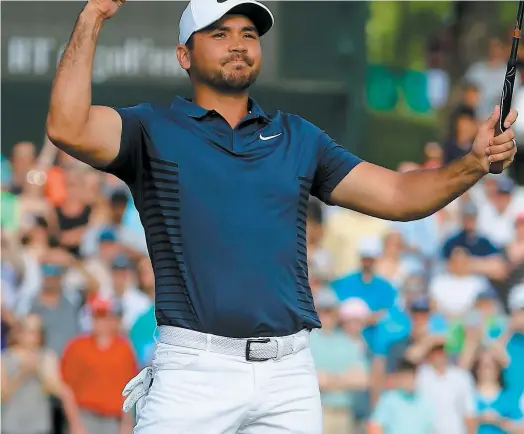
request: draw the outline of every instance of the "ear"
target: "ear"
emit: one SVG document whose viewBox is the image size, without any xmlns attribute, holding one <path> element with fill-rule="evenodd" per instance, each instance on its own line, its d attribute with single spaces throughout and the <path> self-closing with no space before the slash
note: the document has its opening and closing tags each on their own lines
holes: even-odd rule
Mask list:
<svg viewBox="0 0 524 434">
<path fill-rule="evenodd" d="M 191 63 L 191 56 L 190 51 L 186 45 L 182 44 L 181 44 L 177 46 L 176 50 L 177 58 L 181 67 L 185 70 L 187 71 L 190 69 Z"/>
</svg>

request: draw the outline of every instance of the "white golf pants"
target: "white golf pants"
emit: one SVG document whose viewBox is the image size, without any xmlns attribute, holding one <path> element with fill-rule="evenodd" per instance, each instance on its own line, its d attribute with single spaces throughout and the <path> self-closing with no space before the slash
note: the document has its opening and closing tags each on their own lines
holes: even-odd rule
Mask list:
<svg viewBox="0 0 524 434">
<path fill-rule="evenodd" d="M 137 402 L 137 424 L 133 434 L 322 434 L 322 417 L 318 381 L 309 345 L 299 351 L 280 358 L 261 362 L 247 361 L 245 356 L 221 354 L 203 349 L 196 349 L 159 343 L 151 372 L 153 381 L 143 381 L 148 392 Z"/>
</svg>

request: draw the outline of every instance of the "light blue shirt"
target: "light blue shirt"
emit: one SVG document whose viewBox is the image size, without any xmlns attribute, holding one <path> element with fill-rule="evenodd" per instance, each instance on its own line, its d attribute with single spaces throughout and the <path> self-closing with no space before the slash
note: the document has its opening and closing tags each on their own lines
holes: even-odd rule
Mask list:
<svg viewBox="0 0 524 434">
<path fill-rule="evenodd" d="M 401 233 L 405 243 L 416 248 L 425 258 L 430 259 L 437 258 L 440 253 L 440 247 L 441 243 L 439 238 L 437 217 L 434 215 L 418 220 L 406 222 L 391 222 L 389 226 Z"/>
<path fill-rule="evenodd" d="M 311 350 L 316 367 L 319 372 L 324 372 L 328 374 L 341 374 L 351 369 L 360 369 L 364 371 L 368 371 L 368 365 L 365 356 L 365 348 L 340 329 L 336 329 L 330 332 L 321 329 L 311 331 Z M 322 405 L 328 408 L 343 409 L 345 408 L 350 409 L 353 403 L 353 392 L 336 391 L 334 392 L 322 392 L 321 397 Z"/>
<path fill-rule="evenodd" d="M 382 429 L 384 434 L 431 434 L 434 426 L 434 418 L 431 404 L 416 394 L 409 394 L 403 391 L 397 390 L 391 390 L 383 394 L 380 398 L 371 417 L 371 421 L 379 425 Z"/>
</svg>

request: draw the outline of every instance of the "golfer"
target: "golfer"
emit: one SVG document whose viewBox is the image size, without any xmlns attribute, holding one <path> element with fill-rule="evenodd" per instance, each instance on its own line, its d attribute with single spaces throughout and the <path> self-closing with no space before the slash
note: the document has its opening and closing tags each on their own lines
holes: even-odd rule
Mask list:
<svg viewBox="0 0 524 434">
<path fill-rule="evenodd" d="M 128 108 L 93 106 L 91 99 L 91 76 L 97 38 L 107 20 L 116 14 L 123 1 L 89 0 L 79 15 L 53 82 L 46 132 L 57 147 L 100 170 L 116 175 L 129 186 L 144 227 L 156 282 L 156 317 L 159 329 L 159 343 L 153 364 L 130 382 L 124 393 L 129 394 L 124 406 L 127 411 L 140 397 L 136 434 L 244 434 L 320 434 L 322 425 L 318 383 L 309 347 L 309 331 L 320 326 L 308 282 L 306 243 L 306 208 L 310 194 L 326 202 L 388 220 L 412 220 L 431 215 L 459 196 L 488 173 L 490 162 L 503 161 L 508 168 L 516 153 L 512 128 L 494 138 L 498 106 L 480 129 L 470 153 L 447 167 L 401 174 L 363 161 L 332 140 L 325 132 L 298 116 L 284 113 L 268 114 L 247 94 L 262 68 L 261 38 L 273 26 L 273 16 L 267 7 L 254 0 L 192 0 L 181 17 L 177 57 L 181 67 L 186 70 L 193 86 L 193 100 L 175 97 L 168 108 L 146 103 Z M 510 127 L 518 114 L 512 110 L 505 123 Z"/>
</svg>

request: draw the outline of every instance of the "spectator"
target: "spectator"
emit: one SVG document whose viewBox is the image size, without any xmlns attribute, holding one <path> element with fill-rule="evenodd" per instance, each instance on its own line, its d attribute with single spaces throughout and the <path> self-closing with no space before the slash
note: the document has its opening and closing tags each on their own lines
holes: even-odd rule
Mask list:
<svg viewBox="0 0 524 434">
<path fill-rule="evenodd" d="M 397 290 L 387 281 L 376 274 L 375 263 L 381 252 L 380 240 L 374 238 L 363 238 L 359 246 L 358 250 L 361 260 L 361 270 L 342 278 L 332 282 L 332 287 L 340 301 L 344 301 L 350 298 L 360 298 L 365 302 L 372 312 L 368 319 L 366 328 L 363 333 L 368 345 L 373 345 L 377 323 L 385 316 L 387 312 L 394 304 L 397 294 Z"/>
<path fill-rule="evenodd" d="M 36 161 L 36 150 L 34 144 L 30 142 L 25 141 L 17 143 L 13 147 L 11 157 L 11 164 L 12 174 L 10 190 L 13 194 L 18 195 L 22 192 L 23 187 L 27 181 L 27 175 L 29 171 L 35 167 Z"/>
<path fill-rule="evenodd" d="M 417 366 L 411 362 L 406 360 L 401 360 L 395 371 L 394 380 L 394 387 L 381 396 L 371 417 L 368 425 L 367 434 L 433 434 L 435 422 L 434 417 L 435 410 L 430 404 L 415 388 Z"/>
<path fill-rule="evenodd" d="M 78 315 L 79 307 L 79 299 L 73 300 L 63 293 L 61 280 L 65 270 L 63 266 L 50 263 L 43 263 L 42 268 L 43 282 L 42 287 L 32 305 L 31 312 L 39 316 L 42 320 L 43 331 L 47 338 L 47 347 L 51 349 L 56 355 L 61 356 L 67 343 L 80 332 Z"/>
<path fill-rule="evenodd" d="M 445 163 L 448 163 L 464 156 L 470 151 L 477 132 L 478 126 L 475 117 L 475 113 L 472 109 L 463 108 L 456 116 L 453 134 L 452 138 L 445 145 Z"/>
<path fill-rule="evenodd" d="M 381 219 L 375 218 L 353 211 L 338 208 L 327 215 L 325 226 L 324 246 L 330 254 L 333 262 L 333 268 L 334 278 L 340 278 L 352 272 L 359 267 L 359 260 L 358 248 L 359 244 L 363 238 L 374 237 L 382 237 L 387 231 L 387 222 Z"/>
<path fill-rule="evenodd" d="M 151 363 L 156 345 L 155 339 L 157 331 L 157 327 L 155 315 L 154 301 L 155 279 L 151 263 L 149 257 L 142 257 L 138 263 L 138 280 L 140 290 L 149 297 L 150 301 L 149 309 L 140 315 L 131 327 L 129 335 L 139 362 L 140 367 L 144 367 Z"/>
<path fill-rule="evenodd" d="M 323 212 L 321 204 L 318 200 L 311 199 L 308 207 L 306 225 L 307 223 L 307 244 L 308 264 L 309 274 L 316 279 L 322 284 L 332 279 L 332 261 L 330 253 L 322 246 L 324 233 L 323 222 Z"/>
<path fill-rule="evenodd" d="M 424 148 L 424 153 L 423 162 L 421 167 L 425 169 L 437 168 L 442 166 L 444 162 L 444 154 L 442 146 L 437 142 L 427 142 Z"/>
<path fill-rule="evenodd" d="M 455 247 L 462 247 L 468 250 L 471 256 L 469 265 L 472 273 L 483 275 L 494 281 L 503 281 L 507 276 L 507 267 L 504 260 L 500 254 L 500 250 L 495 247 L 489 239 L 482 235 L 477 230 L 477 208 L 473 203 L 468 201 L 461 205 L 462 227 L 458 234 L 454 235 L 444 243 L 443 254 L 445 259 L 449 259 L 452 251 Z"/>
<path fill-rule="evenodd" d="M 487 235 L 497 248 L 502 248 L 512 241 L 515 236 L 515 221 L 517 216 L 520 212 L 524 212 L 524 205 L 518 202 L 514 194 L 515 184 L 511 178 L 504 176 L 500 176 L 497 180 L 497 188 L 493 197 L 483 202 L 479 209 L 478 224 L 478 231 Z"/>
<path fill-rule="evenodd" d="M 437 344 L 443 344 L 445 341 L 445 327 L 439 319 L 432 315 L 428 297 L 420 297 L 413 300 L 408 307 L 410 315 L 410 319 L 409 334 L 403 339 L 401 339 L 389 346 L 388 351 L 384 351 L 381 355 L 376 356 L 384 359 L 385 367 L 385 372 L 390 373 L 395 372 L 398 368 L 401 361 L 405 359 L 417 365 L 424 361 L 425 356 L 432 347 Z"/>
<path fill-rule="evenodd" d="M 383 244 L 381 256 L 376 260 L 375 270 L 377 274 L 391 283 L 396 288 L 402 288 L 406 278 L 410 272 L 409 263 L 404 256 L 404 241 L 400 232 L 391 229 L 385 236 L 383 240 Z"/>
<path fill-rule="evenodd" d="M 489 116 L 495 105 L 499 103 L 501 94 L 500 83 L 503 83 L 507 67 L 507 59 L 508 53 L 504 44 L 500 38 L 496 37 L 492 37 L 489 41 L 489 47 L 486 60 L 480 61 L 470 66 L 465 75 L 466 80 L 471 83 L 477 85 L 480 91 L 480 98 L 477 115 L 480 119 L 484 119 Z M 520 79 L 518 73 L 515 79 L 515 89 L 518 89 L 520 85 Z"/>
<path fill-rule="evenodd" d="M 522 432 L 523 424 L 523 416 L 519 406 L 518 398 L 504 389 L 503 368 L 497 359 L 488 351 L 483 351 L 477 358 L 473 366 L 472 371 L 476 386 L 476 408 L 479 423 L 478 434 L 496 434 L 515 433 Z"/>
<path fill-rule="evenodd" d="M 472 308 L 478 295 L 489 286 L 489 282 L 485 277 L 473 273 L 471 264 L 472 258 L 465 248 L 461 247 L 456 247 L 452 250 L 447 262 L 447 271 L 434 277 L 431 281 L 429 287 L 429 292 L 439 311 L 449 318 L 458 318 L 468 313 Z"/>
<path fill-rule="evenodd" d="M 87 257 L 96 254 L 101 233 L 106 230 L 111 230 L 115 234 L 116 240 L 123 246 L 128 249 L 127 253 L 133 255 L 137 252 L 143 254 L 147 254 L 147 248 L 143 231 L 138 232 L 127 227 L 124 223 L 124 216 L 126 212 L 127 206 L 130 200 L 127 193 L 120 188 L 112 193 L 110 197 L 107 221 L 101 222 L 97 225 L 93 225 L 86 233 L 82 241 L 82 254 Z"/>
<path fill-rule="evenodd" d="M 500 340 L 500 344 L 506 349 L 506 361 L 504 373 L 504 381 L 506 388 L 519 397 L 524 391 L 524 369 L 521 368 L 524 366 L 524 284 L 519 284 L 512 289 L 509 295 L 508 303 L 511 313 L 510 319 L 506 331 Z"/>
<path fill-rule="evenodd" d="M 352 316 L 359 316 L 363 310 L 361 306 L 347 306 L 344 318 L 346 322 L 346 328 L 352 328 L 352 334 L 348 335 L 339 326 L 338 300 L 334 294 L 328 291 L 318 292 L 315 302 L 323 327 L 322 329 L 314 331 L 311 336 L 311 350 L 317 367 L 323 410 L 324 430 L 325 434 L 350 434 L 355 433 L 354 416 L 352 412 L 353 398 L 352 391 L 366 388 L 368 379 L 367 368 L 361 342 L 355 335 L 358 331 L 358 322 L 354 325 L 348 325 L 347 320 L 351 321 Z"/>
<path fill-rule="evenodd" d="M 111 268 L 112 272 L 113 296 L 122 306 L 123 311 L 122 324 L 124 330 L 129 330 L 138 317 L 148 310 L 151 305 L 151 301 L 149 297 L 134 286 L 132 264 L 128 258 L 124 255 L 120 255 L 114 258 Z"/>
<path fill-rule="evenodd" d="M 515 222 L 515 238 L 506 246 L 505 253 L 509 263 L 509 271 L 508 282 L 510 287 L 524 280 L 524 212 L 517 215 Z"/>
<path fill-rule="evenodd" d="M 82 429 L 77 407 L 70 391 L 62 382 L 60 377 L 56 355 L 44 346 L 44 334 L 40 320 L 37 315 L 30 315 L 17 323 L 14 331 L 14 344 L 3 353 L 2 362 L 2 432 L 16 434 L 38 434 L 51 432 L 52 421 L 49 394 L 53 395 L 62 400 L 69 423 L 71 434 L 81 433 Z"/>
<path fill-rule="evenodd" d="M 59 230 L 59 236 L 60 244 L 68 250 L 72 254 L 76 256 L 80 256 L 80 247 L 81 241 L 90 219 L 92 208 L 87 202 L 81 174 L 78 170 L 69 170 L 66 175 L 66 197 L 62 204 L 56 208 L 56 214 Z"/>
<path fill-rule="evenodd" d="M 417 377 L 417 391 L 423 398 L 427 399 L 434 410 L 435 424 L 432 434 L 476 434 L 476 416 L 475 393 L 473 380 L 469 372 L 452 365 L 443 345 L 437 343 L 428 351 L 427 362 L 420 367 Z"/>
<path fill-rule="evenodd" d="M 65 351 L 62 361 L 62 371 L 64 380 L 70 387 L 80 408 L 82 422 L 88 434 L 111 434 L 126 433 L 130 434 L 132 425 L 129 414 L 122 412 L 123 398 L 121 392 L 129 380 L 136 374 L 137 368 L 132 349 L 126 340 L 119 336 L 122 310 L 118 304 L 101 298 L 97 298 L 92 301 L 91 306 L 93 319 L 93 330 L 91 334 L 78 337 L 71 341 Z"/>
</svg>

